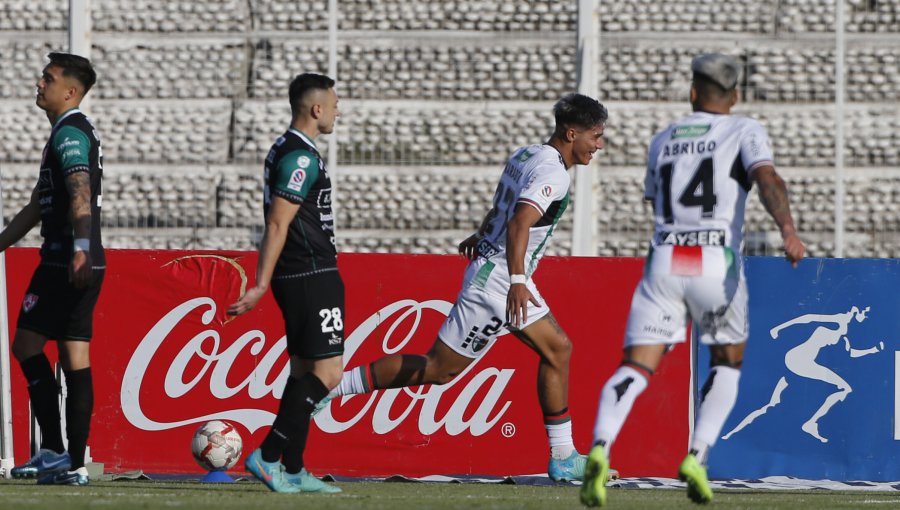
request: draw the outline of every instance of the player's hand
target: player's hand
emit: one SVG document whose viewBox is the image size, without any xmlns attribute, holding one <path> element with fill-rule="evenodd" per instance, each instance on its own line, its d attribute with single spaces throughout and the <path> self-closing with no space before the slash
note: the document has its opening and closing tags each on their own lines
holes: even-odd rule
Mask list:
<svg viewBox="0 0 900 510">
<path fill-rule="evenodd" d="M 76 288 L 81 289 L 87 287 L 91 280 L 92 274 L 92 261 L 89 251 L 76 251 L 73 255 L 69 268 L 68 280 Z"/>
<path fill-rule="evenodd" d="M 249 311 L 255 306 L 265 293 L 267 289 L 254 286 L 247 290 L 243 296 L 237 301 L 228 307 L 227 314 L 234 316 L 240 315 Z"/>
<path fill-rule="evenodd" d="M 478 256 L 478 251 L 477 246 L 482 238 L 476 233 L 463 240 L 458 246 L 459 254 L 471 260 Z"/>
<path fill-rule="evenodd" d="M 506 320 L 514 327 L 518 328 L 527 322 L 527 313 L 528 303 L 530 302 L 539 307 L 541 306 L 525 284 L 511 284 L 508 293 Z"/>
<path fill-rule="evenodd" d="M 805 245 L 796 234 L 794 231 L 783 235 L 783 240 L 784 248 L 787 260 L 791 263 L 792 267 L 796 268 L 799 262 L 803 257 L 805 253 Z"/>
</svg>

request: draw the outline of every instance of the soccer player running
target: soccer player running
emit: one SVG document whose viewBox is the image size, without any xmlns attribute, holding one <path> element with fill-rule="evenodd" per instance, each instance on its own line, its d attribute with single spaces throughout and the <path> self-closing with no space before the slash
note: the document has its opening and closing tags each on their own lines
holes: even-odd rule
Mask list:
<svg viewBox="0 0 900 510">
<path fill-rule="evenodd" d="M 741 254 L 745 201 L 754 182 L 758 185 L 760 200 L 781 230 L 786 257 L 795 267 L 806 251 L 795 230 L 784 182 L 774 169 L 768 134 L 756 120 L 729 114 L 738 99 L 737 84 L 740 72 L 739 62 L 725 55 L 712 53 L 698 56 L 692 62 L 693 79 L 689 97 L 694 111 L 655 135 L 650 144 L 644 195 L 654 205 L 655 229 L 642 278 L 634 293 L 625 335 L 623 362 L 601 390 L 593 444 L 580 495 L 586 506 L 603 506 L 606 502 L 606 485 L 609 463 L 608 454 L 637 397 L 643 392 L 662 358 L 674 344 L 685 341 L 687 317 L 691 318 L 700 341 L 710 347 L 711 370 L 702 390 L 689 452 L 679 467 L 679 477 L 687 483 L 687 494 L 696 503 L 707 503 L 714 497 L 709 487 L 705 467 L 708 454 L 736 400 L 743 353 L 748 334 L 748 298 Z"/>
<path fill-rule="evenodd" d="M 227 310 L 230 315 L 239 315 L 251 310 L 270 287 L 284 318 L 290 366 L 290 372 L 272 428 L 260 446 L 246 458 L 245 468 L 275 492 L 342 492 L 339 488 L 325 483 L 314 477 L 304 468 L 303 457 L 309 429 L 309 418 L 314 407 L 341 379 L 343 348 L 344 285 L 337 268 L 331 200 L 331 183 L 325 164 L 314 141 L 320 134 L 332 133 L 339 113 L 334 80 L 319 74 L 301 74 L 292 81 L 288 90 L 292 114 L 291 126 L 273 145 L 265 160 L 263 205 L 265 220 L 265 230 L 260 248 L 255 285 Z"/>
<path fill-rule="evenodd" d="M 554 105 L 555 130 L 547 143 L 531 145 L 517 149 L 507 162 L 494 196 L 493 205 L 476 233 L 459 244 L 459 252 L 471 260 L 465 272 L 461 291 L 429 352 L 424 355 L 392 354 L 344 373 L 340 384 L 329 396 L 358 394 L 381 389 L 448 383 L 487 350 L 487 346 L 500 335 L 510 332 L 539 355 L 540 361 L 538 373 L 538 395 L 551 448 L 548 475 L 555 480 L 581 479 L 587 459 L 574 449 L 568 403 L 568 376 L 572 344 L 549 310 L 532 278 L 556 224 L 569 203 L 570 176 L 567 171 L 572 165 L 588 165 L 595 152 L 602 149 L 607 110 L 597 100 L 578 94 L 569 94 Z"/>
<path fill-rule="evenodd" d="M 105 260 L 100 228 L 102 153 L 99 135 L 89 119 L 79 109 L 80 103 L 96 81 L 96 73 L 87 59 L 73 54 L 49 53 L 49 61 L 37 83 L 36 105 L 45 111 L 52 128 L 42 158 L 38 179 L 29 201 L 15 216 L 0 236 L 0 252 L 15 244 L 40 221 L 43 240 L 40 260 L 24 297 L 11 349 L 27 380 L 32 409 L 41 429 L 41 444 L 36 456 L 10 470 L 14 478 L 38 477 L 38 484 L 88 485 L 90 479 L 85 466 L 85 454 L 93 407 L 93 393 L 89 351 L 94 307 L 99 295 L 104 275 Z M 59 407 L 59 387 L 52 367 L 43 350 L 49 339 L 57 340 L 59 359 L 64 371 L 67 390 L 66 405 L 66 426 L 68 452 L 63 445 Z"/>
</svg>

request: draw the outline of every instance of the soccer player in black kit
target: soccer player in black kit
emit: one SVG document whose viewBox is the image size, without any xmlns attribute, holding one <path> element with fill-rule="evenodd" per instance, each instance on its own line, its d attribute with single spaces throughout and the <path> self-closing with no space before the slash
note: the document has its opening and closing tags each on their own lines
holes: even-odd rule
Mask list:
<svg viewBox="0 0 900 510">
<path fill-rule="evenodd" d="M 342 358 L 344 347 L 344 286 L 337 269 L 333 214 L 331 206 L 331 182 L 323 160 L 314 142 L 318 135 L 332 133 L 339 113 L 333 79 L 317 74 L 301 74 L 290 83 L 289 93 L 292 115 L 291 126 L 275 143 L 268 153 L 264 166 L 264 204 L 265 230 L 259 252 L 255 285 L 227 310 L 230 315 L 240 315 L 252 309 L 270 287 L 284 317 L 290 366 L 290 372 L 272 428 L 260 446 L 246 458 L 245 468 L 275 492 L 341 492 L 340 488 L 325 483 L 311 475 L 303 466 L 303 455 L 309 428 L 309 419 L 314 407 L 341 379 L 343 367 Z"/>
<path fill-rule="evenodd" d="M 105 261 L 100 232 L 102 157 L 99 135 L 90 120 L 79 109 L 80 103 L 96 81 L 96 73 L 87 59 L 73 54 L 51 53 L 37 85 L 36 105 L 47 113 L 52 129 L 43 153 L 38 180 L 28 203 L 19 211 L 0 235 L 0 252 L 16 243 L 40 221 L 43 240 L 40 263 L 34 273 L 22 303 L 12 350 L 27 380 L 32 409 L 41 429 L 41 447 L 35 456 L 10 471 L 14 478 L 38 477 L 38 484 L 87 485 L 90 480 L 84 463 L 93 405 L 93 392 L 89 353 L 93 312 L 103 281 Z M 67 452 L 63 444 L 58 400 L 59 386 L 43 348 L 49 339 L 56 340 L 67 387 L 66 414 Z"/>
</svg>

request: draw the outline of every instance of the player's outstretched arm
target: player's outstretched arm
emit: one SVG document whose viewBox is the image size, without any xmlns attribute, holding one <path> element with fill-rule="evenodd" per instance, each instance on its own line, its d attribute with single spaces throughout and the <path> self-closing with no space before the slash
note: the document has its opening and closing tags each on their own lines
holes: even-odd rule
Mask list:
<svg viewBox="0 0 900 510">
<path fill-rule="evenodd" d="M 772 166 L 766 165 L 756 169 L 751 175 L 759 187 L 759 198 L 780 229 L 783 240 L 786 257 L 795 268 L 805 253 L 805 246 L 798 236 L 795 227 L 792 217 L 785 183 Z"/>
<path fill-rule="evenodd" d="M 258 303 L 269 287 L 276 263 L 284 246 L 287 236 L 289 225 L 299 210 L 300 204 L 292 202 L 278 196 L 273 196 L 259 254 L 255 286 L 248 289 L 240 299 L 231 305 L 227 311 L 228 315 L 238 315 L 248 312 Z"/>
<path fill-rule="evenodd" d="M 0 234 L 0 251 L 3 251 L 17 242 L 33 228 L 39 222 L 41 217 L 38 199 L 38 190 L 36 185 L 29 201 L 13 218 L 5 229 Z"/>
</svg>

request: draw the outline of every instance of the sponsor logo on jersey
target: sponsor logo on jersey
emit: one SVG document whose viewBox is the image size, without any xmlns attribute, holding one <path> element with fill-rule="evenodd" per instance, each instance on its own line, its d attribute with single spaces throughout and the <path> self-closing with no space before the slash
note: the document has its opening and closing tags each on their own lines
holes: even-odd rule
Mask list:
<svg viewBox="0 0 900 510">
<path fill-rule="evenodd" d="M 80 142 L 76 140 L 71 140 L 67 137 L 57 146 L 57 150 L 61 150 L 65 148 L 65 147 L 74 146 L 80 146 Z"/>
<path fill-rule="evenodd" d="M 330 208 L 332 203 L 331 198 L 331 188 L 330 188 L 320 190 L 319 195 L 317 201 L 317 208 L 323 209 Z"/>
<path fill-rule="evenodd" d="M 299 168 L 304 169 L 308 168 L 311 162 L 310 158 L 306 156 L 300 156 L 297 160 L 297 164 Z"/>
<path fill-rule="evenodd" d="M 500 253 L 500 250 L 489 241 L 486 239 L 481 239 L 477 246 L 477 250 L 481 256 L 486 258 L 490 258 Z"/>
<path fill-rule="evenodd" d="M 288 183 L 287 182 L 287 187 L 292 190 L 297 191 L 301 191 L 303 184 L 305 180 L 306 174 L 303 169 L 295 169 L 292 173 Z"/>
<path fill-rule="evenodd" d="M 671 137 L 672 139 L 681 138 L 693 138 L 701 136 L 707 133 L 711 127 L 708 123 L 704 125 L 691 125 L 679 126 L 674 129 Z"/>
<path fill-rule="evenodd" d="M 681 232 L 674 232 L 662 231 L 657 234 L 657 245 L 694 246 L 725 246 L 725 231 L 721 229 L 708 230 Z"/>
<path fill-rule="evenodd" d="M 544 185 L 541 189 L 541 194 L 545 197 L 549 198 L 552 194 L 553 190 L 552 186 L 548 185 Z"/>
</svg>

